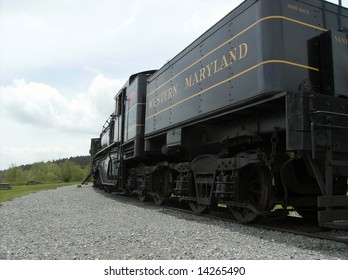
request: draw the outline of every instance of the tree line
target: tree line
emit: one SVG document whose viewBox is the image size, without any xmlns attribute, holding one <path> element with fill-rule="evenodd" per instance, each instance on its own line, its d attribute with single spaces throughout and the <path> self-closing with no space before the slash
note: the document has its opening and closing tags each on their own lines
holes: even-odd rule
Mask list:
<svg viewBox="0 0 348 280">
<path fill-rule="evenodd" d="M 29 182 L 34 183 L 42 183 L 77 182 L 81 182 L 86 175 L 89 170 L 89 156 L 84 157 L 77 157 L 66 159 L 50 162 L 41 162 L 28 165 L 18 166 L 20 167 L 12 166 L 6 170 L 2 172 L 1 176 L 0 181 L 8 183 L 12 185 L 23 185 Z"/>
</svg>

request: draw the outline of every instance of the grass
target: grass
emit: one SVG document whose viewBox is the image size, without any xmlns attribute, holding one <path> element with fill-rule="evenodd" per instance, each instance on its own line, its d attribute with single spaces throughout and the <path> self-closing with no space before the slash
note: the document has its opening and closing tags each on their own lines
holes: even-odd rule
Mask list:
<svg viewBox="0 0 348 280">
<path fill-rule="evenodd" d="M 12 189 L 8 190 L 0 190 L 0 206 L 2 202 L 9 201 L 17 197 L 20 197 L 28 195 L 28 194 L 33 193 L 44 190 L 56 189 L 56 188 L 69 185 L 74 185 L 74 183 L 53 183 L 49 184 L 28 185 L 13 186 Z"/>
</svg>

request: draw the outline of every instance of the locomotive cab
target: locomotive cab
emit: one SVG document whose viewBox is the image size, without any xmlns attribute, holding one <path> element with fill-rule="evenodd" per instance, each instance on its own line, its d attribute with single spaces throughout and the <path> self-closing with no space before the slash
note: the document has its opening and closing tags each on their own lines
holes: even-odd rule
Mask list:
<svg viewBox="0 0 348 280">
<path fill-rule="evenodd" d="M 143 150 L 144 142 L 143 138 L 144 132 L 145 100 L 146 78 L 155 71 L 145 71 L 131 76 L 119 92 L 115 95 L 115 109 L 104 125 L 100 137 L 96 139 L 92 139 L 91 147 L 90 151 L 93 163 L 92 170 L 94 177 L 95 186 L 104 189 L 109 192 L 115 191 L 124 192 L 125 183 L 123 174 L 127 164 L 133 159 L 139 160 L 143 155 Z"/>
</svg>

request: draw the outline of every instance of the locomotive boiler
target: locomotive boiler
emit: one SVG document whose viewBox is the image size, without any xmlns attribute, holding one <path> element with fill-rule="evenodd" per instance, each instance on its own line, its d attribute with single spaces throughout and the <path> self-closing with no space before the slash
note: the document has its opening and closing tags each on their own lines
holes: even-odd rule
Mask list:
<svg viewBox="0 0 348 280">
<path fill-rule="evenodd" d="M 108 191 L 137 195 L 143 201 L 151 197 L 158 205 L 174 198 L 188 203 L 193 211 L 202 213 L 219 206 L 227 207 L 236 219 L 244 223 L 255 222 L 266 216 L 285 215 L 289 209 L 294 209 L 305 218 L 315 220 L 323 227 L 344 227 L 348 225 L 348 198 L 347 194 L 348 156 L 348 10 L 344 7 L 320 0 L 246 0 L 157 71 L 146 71 L 132 75 L 115 97 L 115 110 L 105 124 L 99 138 L 92 139 L 91 144 L 92 165 L 91 172 L 95 185 Z"/>
</svg>

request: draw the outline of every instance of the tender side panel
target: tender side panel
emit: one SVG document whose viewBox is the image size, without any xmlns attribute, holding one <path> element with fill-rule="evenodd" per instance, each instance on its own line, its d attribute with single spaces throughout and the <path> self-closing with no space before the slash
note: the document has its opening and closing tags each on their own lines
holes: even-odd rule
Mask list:
<svg viewBox="0 0 348 280">
<path fill-rule="evenodd" d="M 306 87 L 314 91 L 319 91 L 319 63 L 317 59 L 311 57 L 311 46 L 309 40 L 330 29 L 337 29 L 341 26 L 348 25 L 347 10 L 342 8 L 339 22 L 337 11 L 323 11 L 323 8 L 330 10 L 334 6 L 326 3 L 324 8 L 322 1 L 311 1 L 310 5 L 302 1 L 263 0 L 263 1 L 246 1 L 209 30 L 156 73 L 150 77 L 147 92 L 147 106 L 145 126 L 145 133 L 148 137 L 182 124 L 198 120 L 214 113 L 222 112 L 259 98 L 281 91 L 297 92 L 301 87 Z"/>
</svg>

